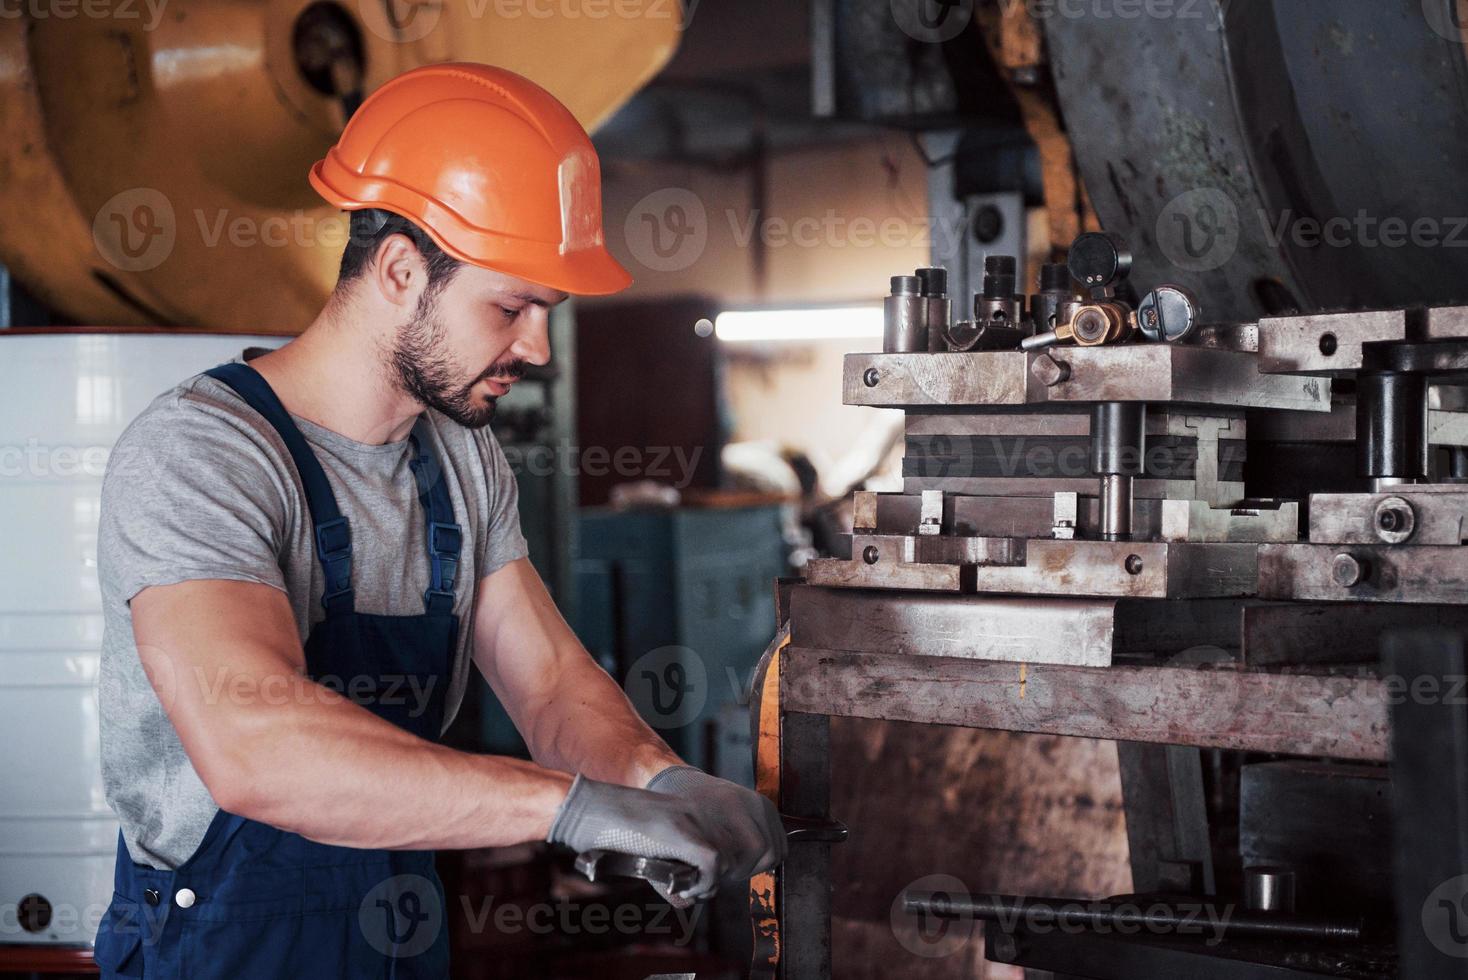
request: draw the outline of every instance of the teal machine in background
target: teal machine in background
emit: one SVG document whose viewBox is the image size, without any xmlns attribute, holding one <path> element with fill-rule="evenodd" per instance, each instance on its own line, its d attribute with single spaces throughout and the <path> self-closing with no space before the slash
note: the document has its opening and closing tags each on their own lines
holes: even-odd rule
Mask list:
<svg viewBox="0 0 1468 980">
<path fill-rule="evenodd" d="M 748 728 L 748 691 L 756 662 L 775 631 L 774 582 L 787 568 L 779 504 L 752 506 L 705 506 L 658 510 L 584 509 L 579 518 L 580 549 L 575 565 L 577 611 L 573 624 L 584 644 L 622 686 L 644 719 L 688 762 L 743 783 L 752 784 Z"/>
</svg>

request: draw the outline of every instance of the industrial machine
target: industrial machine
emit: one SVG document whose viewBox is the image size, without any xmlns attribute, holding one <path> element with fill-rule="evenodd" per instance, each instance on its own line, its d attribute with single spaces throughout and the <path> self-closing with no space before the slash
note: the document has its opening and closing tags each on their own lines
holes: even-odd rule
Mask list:
<svg viewBox="0 0 1468 980">
<path fill-rule="evenodd" d="M 983 920 L 988 959 L 1074 979 L 1461 976 L 1468 877 L 1464 783 L 1468 700 L 1448 696 L 1468 673 L 1468 549 L 1463 548 L 1468 507 L 1468 308 L 1440 306 L 1215 322 L 1185 287 L 1130 281 L 1131 255 L 1119 237 L 1090 232 L 1072 242 L 1066 264 L 1046 266 L 1028 300 L 1017 285 L 1015 259 L 990 255 L 971 313 L 955 320 L 941 268 L 893 278 L 882 351 L 846 356 L 843 402 L 905 412 L 904 491 L 855 494 L 850 556 L 813 560 L 802 583 L 781 588 L 781 615 L 789 631 L 761 677 L 778 685 L 778 749 L 761 757 L 760 779 L 773 776 L 783 813 L 808 819 L 829 818 L 828 718 L 846 716 L 1109 739 L 1118 742 L 1134 895 L 1053 897 L 907 892 L 905 910 L 931 920 Z M 762 903 L 780 942 L 768 945 L 786 977 L 830 976 L 830 847 L 816 844 L 793 851 Z"/>
</svg>

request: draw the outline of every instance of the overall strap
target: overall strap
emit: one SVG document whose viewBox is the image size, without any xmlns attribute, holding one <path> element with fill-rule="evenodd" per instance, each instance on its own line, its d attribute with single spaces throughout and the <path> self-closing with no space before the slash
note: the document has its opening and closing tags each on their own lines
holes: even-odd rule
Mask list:
<svg viewBox="0 0 1468 980">
<path fill-rule="evenodd" d="M 462 529 L 455 521 L 452 502 L 443 474 L 441 463 L 433 448 L 433 436 L 426 418 L 419 418 L 409 438 L 413 454 L 410 463 L 426 523 L 426 545 L 430 562 L 430 583 L 424 595 L 425 609 L 427 613 L 450 613 L 453 609 L 455 583 L 462 545 Z"/>
<path fill-rule="evenodd" d="M 326 581 L 321 603 L 330 614 L 349 612 L 353 609 L 353 592 L 351 584 L 351 537 L 348 522 L 341 513 L 329 482 L 313 451 L 268 383 L 254 368 L 242 363 L 225 363 L 204 373 L 227 385 L 272 425 L 285 443 L 303 484 L 310 518 L 313 524 L 315 549 Z"/>
</svg>

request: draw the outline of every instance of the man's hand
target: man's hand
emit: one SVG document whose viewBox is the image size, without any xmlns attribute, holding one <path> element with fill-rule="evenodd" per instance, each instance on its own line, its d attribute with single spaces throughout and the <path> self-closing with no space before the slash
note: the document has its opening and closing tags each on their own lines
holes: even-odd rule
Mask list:
<svg viewBox="0 0 1468 980">
<path fill-rule="evenodd" d="M 784 861 L 787 849 L 787 836 L 777 809 L 766 797 L 726 780 L 709 775 L 691 766 L 675 765 L 662 770 L 648 784 L 647 789 L 660 794 L 670 795 L 688 802 L 716 834 L 715 844 L 722 858 L 722 877 L 728 880 L 746 880 Z"/>
<path fill-rule="evenodd" d="M 712 896 L 722 880 L 744 880 L 784 859 L 785 835 L 773 806 L 755 793 L 681 765 L 661 772 L 654 780 L 676 778 L 681 770 L 695 775 L 700 785 L 688 795 L 667 785 L 640 790 L 578 777 L 549 830 L 548 841 L 566 845 L 578 851 L 609 850 L 638 856 L 682 861 L 695 867 L 700 875 L 688 892 L 665 896 L 678 905 Z"/>
</svg>

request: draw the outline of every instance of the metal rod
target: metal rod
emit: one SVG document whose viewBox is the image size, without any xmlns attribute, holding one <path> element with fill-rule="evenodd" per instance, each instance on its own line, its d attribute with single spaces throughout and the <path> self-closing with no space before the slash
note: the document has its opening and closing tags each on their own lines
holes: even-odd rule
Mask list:
<svg viewBox="0 0 1468 980">
<path fill-rule="evenodd" d="M 1101 533 L 1105 540 L 1125 540 L 1131 537 L 1134 503 L 1134 477 L 1117 474 L 1108 474 L 1101 477 Z"/>
<path fill-rule="evenodd" d="M 1105 540 L 1124 540 L 1131 537 L 1133 522 L 1133 479 L 1144 472 L 1146 404 L 1138 402 L 1103 402 L 1094 406 L 1091 420 L 1090 441 L 1092 470 L 1101 477 L 1100 488 L 1101 532 Z"/>
<path fill-rule="evenodd" d="M 940 892 L 904 892 L 904 911 L 910 914 L 924 914 L 946 919 L 977 919 L 997 922 L 1006 927 L 1050 927 L 1110 930 L 1118 932 L 1148 930 L 1186 935 L 1191 931 L 1212 936 L 1353 941 L 1361 939 L 1362 922 L 1317 919 L 1260 912 L 1201 902 L 1180 909 L 1175 903 L 1139 898 L 1134 902 L 1120 902 L 996 895 L 978 896 L 956 895 Z"/>
<path fill-rule="evenodd" d="M 1424 375 L 1384 371 L 1362 371 L 1357 373 L 1357 470 L 1359 476 L 1374 479 L 1396 479 L 1405 484 L 1426 477 L 1429 461 L 1427 387 Z"/>
</svg>

